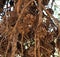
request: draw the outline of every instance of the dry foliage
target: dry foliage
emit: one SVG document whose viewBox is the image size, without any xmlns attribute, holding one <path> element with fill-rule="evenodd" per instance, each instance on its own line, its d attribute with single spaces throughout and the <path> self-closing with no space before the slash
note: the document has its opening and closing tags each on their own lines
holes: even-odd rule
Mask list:
<svg viewBox="0 0 60 57">
<path fill-rule="evenodd" d="M 58 38 L 60 34 L 59 23 L 59 22 L 55 20 L 57 19 L 52 16 L 53 12 L 52 9 L 46 9 L 45 6 L 46 5 L 48 4 L 49 0 L 41 0 L 43 1 L 39 0 L 34 1 L 36 0 L 18 0 L 14 7 L 14 11 L 10 12 L 11 11 L 6 12 L 7 15 L 11 14 L 10 15 L 9 17 L 3 16 L 3 20 L 0 24 L 0 53 L 1 57 L 15 57 L 17 53 L 18 54 L 21 55 L 23 57 L 50 57 L 51 53 L 54 57 L 54 55 L 53 55 L 55 50 L 55 46 L 54 39 Z M 44 9 L 47 14 L 47 17 L 43 12 Z M 57 47 L 60 48 L 60 46 L 58 46 L 58 43 L 60 44 L 60 42 L 58 42 L 57 43 Z M 28 48 L 27 50 L 25 46 L 28 46 Z M 52 17 L 53 19 L 53 20 L 51 19 Z M 53 21 L 54 19 L 55 23 Z M 36 5 L 35 3 L 36 1 Z"/>
</svg>

